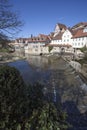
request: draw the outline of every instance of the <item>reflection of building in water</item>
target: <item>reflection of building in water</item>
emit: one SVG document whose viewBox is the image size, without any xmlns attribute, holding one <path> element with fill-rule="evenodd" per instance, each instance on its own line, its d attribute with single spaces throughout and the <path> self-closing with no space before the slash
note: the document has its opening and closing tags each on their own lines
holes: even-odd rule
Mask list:
<svg viewBox="0 0 87 130">
<path fill-rule="evenodd" d="M 27 62 L 28 60 L 29 64 L 35 67 L 38 67 L 43 68 L 48 67 L 49 60 L 47 59 L 49 58 L 38 56 L 31 56 L 27 54 L 25 55 L 27 58 Z"/>
</svg>

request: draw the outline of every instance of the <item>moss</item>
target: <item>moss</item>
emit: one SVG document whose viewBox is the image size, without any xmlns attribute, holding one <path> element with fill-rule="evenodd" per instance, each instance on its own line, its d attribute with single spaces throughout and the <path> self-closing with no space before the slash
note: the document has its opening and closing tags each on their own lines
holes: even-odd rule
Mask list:
<svg viewBox="0 0 87 130">
<path fill-rule="evenodd" d="M 0 51 L 1 52 L 9 52 L 9 50 L 5 48 L 1 48 Z"/>
<path fill-rule="evenodd" d="M 53 46 L 49 46 L 48 50 L 49 48 L 49 51 L 50 53 L 53 48 Z"/>
<path fill-rule="evenodd" d="M 78 62 L 82 65 L 85 64 L 87 64 L 87 60 L 84 58 L 85 59 L 75 60 Z"/>
<path fill-rule="evenodd" d="M 84 47 L 79 49 L 83 52 L 87 51 L 87 47 L 85 45 Z"/>
</svg>

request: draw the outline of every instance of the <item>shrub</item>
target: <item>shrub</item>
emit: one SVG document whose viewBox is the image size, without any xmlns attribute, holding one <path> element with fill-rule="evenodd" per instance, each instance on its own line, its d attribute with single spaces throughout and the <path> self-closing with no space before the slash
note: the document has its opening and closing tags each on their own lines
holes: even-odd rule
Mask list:
<svg viewBox="0 0 87 130">
<path fill-rule="evenodd" d="M 50 53 L 53 48 L 53 46 L 49 46 L 48 50 L 49 48 L 49 51 Z"/>
<path fill-rule="evenodd" d="M 85 46 L 79 49 L 83 52 L 87 51 L 87 47 Z"/>
<path fill-rule="evenodd" d="M 27 128 L 25 129 L 32 130 L 66 130 L 68 127 L 69 126 L 67 122 L 66 121 L 66 117 L 67 117 L 66 113 L 62 111 L 58 111 L 56 107 L 53 103 L 46 103 L 39 109 L 34 110 L 32 115 L 29 119 L 25 126 Z"/>
<path fill-rule="evenodd" d="M 62 110 L 57 109 L 55 105 L 46 101 L 45 101 L 43 93 L 43 85 L 37 83 L 33 85 L 30 85 L 26 87 L 22 78 L 18 70 L 13 67 L 5 66 L 0 66 L 0 129 L 3 130 L 42 130 L 51 130 L 49 129 L 56 130 L 66 130 L 68 125 L 67 126 L 66 117 L 66 113 L 61 111 Z"/>
<path fill-rule="evenodd" d="M 16 130 L 17 124 L 21 122 L 23 117 L 24 117 L 25 107 L 24 105 L 25 101 L 25 92 L 24 94 L 25 85 L 21 76 L 18 70 L 17 71 L 14 67 L 4 66 L 0 66 L 0 129 L 5 129 L 10 130 L 10 128 L 15 128 Z"/>
</svg>

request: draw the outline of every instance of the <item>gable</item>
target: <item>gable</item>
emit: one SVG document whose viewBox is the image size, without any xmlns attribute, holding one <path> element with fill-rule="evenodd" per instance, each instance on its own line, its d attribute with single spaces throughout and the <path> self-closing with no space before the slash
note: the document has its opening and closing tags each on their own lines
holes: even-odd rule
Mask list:
<svg viewBox="0 0 87 130">
<path fill-rule="evenodd" d="M 71 32 L 67 29 L 63 34 L 62 37 L 62 39 L 71 38 L 72 36 Z"/>
</svg>

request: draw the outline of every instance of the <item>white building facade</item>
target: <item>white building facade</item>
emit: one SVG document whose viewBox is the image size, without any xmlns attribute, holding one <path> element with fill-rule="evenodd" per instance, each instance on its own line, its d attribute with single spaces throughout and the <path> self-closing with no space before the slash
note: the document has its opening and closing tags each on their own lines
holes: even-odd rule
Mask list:
<svg viewBox="0 0 87 130">
<path fill-rule="evenodd" d="M 83 47 L 86 46 L 87 48 L 87 23 L 81 23 L 77 24 L 71 28 L 67 28 L 65 25 L 61 24 L 62 25 L 58 24 L 55 28 L 54 35 L 52 40 L 51 41 L 50 45 L 55 47 L 55 46 L 60 48 L 64 48 L 66 52 L 68 51 L 72 51 L 74 54 L 73 50 L 76 49 L 78 49 Z M 57 30 L 58 28 L 58 32 Z M 60 28 L 60 32 L 59 30 Z"/>
<path fill-rule="evenodd" d="M 60 53 L 61 51 L 74 53 L 75 48 L 76 49 L 79 49 L 85 46 L 87 47 L 87 22 L 83 22 L 79 23 L 75 25 L 71 28 L 66 27 L 66 25 L 60 23 L 56 24 L 54 31 L 52 34 L 53 35 L 48 35 L 40 34 L 39 36 L 35 37 L 32 36 L 31 38 L 22 38 L 15 41 L 20 43 L 21 43 L 21 42 L 25 44 L 25 53 L 38 55 L 41 54 L 49 54 L 49 46 L 52 46 L 53 48 L 50 53 L 58 53 L 56 52 Z"/>
</svg>

